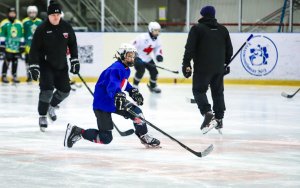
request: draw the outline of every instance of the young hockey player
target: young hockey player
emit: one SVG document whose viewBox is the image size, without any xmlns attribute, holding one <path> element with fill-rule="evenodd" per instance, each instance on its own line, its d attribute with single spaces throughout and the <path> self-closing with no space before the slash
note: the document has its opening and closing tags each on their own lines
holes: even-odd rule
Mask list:
<svg viewBox="0 0 300 188">
<path fill-rule="evenodd" d="M 79 74 L 80 66 L 78 58 L 78 53 L 76 36 L 72 27 L 68 23 L 61 19 L 61 10 L 60 5 L 53 1 L 51 1 L 47 11 L 48 19 L 38 26 L 34 34 L 29 55 L 29 73 L 34 81 L 39 79 L 40 92 L 38 106 L 40 131 L 44 132 L 48 125 L 47 118 L 47 112 L 53 122 L 57 119 L 55 111 L 58 104 L 68 97 L 71 89 L 69 81 L 68 65 L 66 55 L 68 47 L 70 51 L 70 72 L 74 74 Z"/>
<path fill-rule="evenodd" d="M 147 85 L 151 92 L 157 93 L 161 93 L 161 89 L 157 87 L 157 81 L 158 71 L 153 60 L 151 54 L 152 56 L 151 52 L 153 52 L 157 62 L 163 62 L 162 50 L 161 45 L 160 39 L 157 37 L 159 36 L 161 27 L 159 23 L 155 22 L 150 22 L 148 26 L 148 33 L 144 33 L 140 35 L 134 40 L 133 44 L 136 48 L 138 52 L 139 56 L 136 60 L 136 62 L 134 66 L 136 70 L 136 73 L 134 79 L 133 86 L 137 88 L 138 88 L 138 85 L 144 74 L 146 69 L 149 71 L 150 75 L 150 81 Z"/>
<path fill-rule="evenodd" d="M 154 138 L 148 134 L 146 123 L 139 118 L 132 115 L 125 110 L 129 108 L 137 114 L 143 115 L 141 110 L 138 106 L 134 105 L 126 100 L 126 94 L 122 91 L 127 91 L 129 95 L 139 106 L 143 104 L 143 98 L 136 87 L 134 89 L 128 81 L 130 74 L 130 67 L 134 66 L 134 61 L 137 55 L 135 47 L 130 44 L 122 44 L 117 53 L 117 61 L 112 64 L 112 65 L 102 72 L 96 84 L 94 95 L 93 108 L 97 121 L 98 129 L 84 129 L 68 124 L 65 135 L 64 146 L 71 148 L 75 142 L 82 138 L 100 144 L 109 144 L 113 139 L 112 135 L 113 123 L 111 113 L 114 113 L 122 116 L 127 119 L 130 118 L 133 122 L 135 129 L 135 133 L 143 144 L 147 147 L 157 147 L 160 145 L 160 141 Z"/>
<path fill-rule="evenodd" d="M 29 54 L 32 38 L 34 33 L 36 29 L 42 22 L 43 21 L 39 18 L 37 18 L 38 10 L 39 9 L 35 6 L 28 6 L 27 11 L 27 13 L 28 17 L 24 18 L 22 21 L 24 30 L 25 46 L 25 60 L 27 72 L 29 72 L 28 71 L 29 63 Z M 30 82 L 32 81 L 31 77 L 28 73 L 26 82 Z"/>
<path fill-rule="evenodd" d="M 187 78 L 191 76 L 192 72 L 192 68 L 190 62 L 192 58 L 194 62 L 193 83 L 193 94 L 199 109 L 204 118 L 204 120 L 200 128 L 204 134 L 213 128 L 215 128 L 219 130 L 223 128 L 223 124 L 222 120 L 224 116 L 225 107 L 224 96 L 224 85 L 223 81 L 224 73 L 228 71 L 224 69 L 224 65 L 229 64 L 233 51 L 231 41 L 228 30 L 224 26 L 219 24 L 215 18 L 215 8 L 211 6 L 206 6 L 201 9 L 200 13 L 202 17 L 197 25 L 194 25 L 190 30 L 185 48 L 185 51 L 183 59 L 182 68 L 183 75 Z M 211 106 L 208 101 L 206 93 L 210 84 L 210 86 L 213 102 L 214 115 L 211 110 Z"/>
<path fill-rule="evenodd" d="M 9 83 L 8 79 L 7 78 L 7 72 L 10 62 L 12 63 L 12 73 L 13 79 L 11 80 L 15 83 L 19 83 L 20 82 L 17 78 L 17 73 L 18 59 L 25 49 L 24 45 L 23 28 L 21 21 L 19 21 L 16 17 L 16 8 L 12 7 L 8 9 L 8 11 L 7 18 L 3 20 L 0 24 L 0 52 L 4 53 L 4 57 L 5 56 L 2 68 L 2 82 L 5 83 Z"/>
</svg>

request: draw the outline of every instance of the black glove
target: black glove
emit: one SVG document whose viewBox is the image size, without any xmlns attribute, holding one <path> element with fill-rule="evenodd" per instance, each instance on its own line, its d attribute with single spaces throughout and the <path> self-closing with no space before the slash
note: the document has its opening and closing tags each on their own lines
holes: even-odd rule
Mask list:
<svg viewBox="0 0 300 188">
<path fill-rule="evenodd" d="M 137 104 L 137 105 L 141 106 L 143 105 L 143 101 L 144 99 L 141 93 L 139 93 L 138 89 L 134 88 L 129 91 L 129 95 Z"/>
<path fill-rule="evenodd" d="M 20 46 L 19 51 L 20 55 L 21 54 L 25 52 L 25 46 Z"/>
<path fill-rule="evenodd" d="M 0 52 L 3 52 L 4 54 L 6 47 L 5 49 L 5 45 L 0 45 Z"/>
<path fill-rule="evenodd" d="M 4 60 L 5 58 L 5 52 L 1 52 L 0 50 L 0 60 Z"/>
<path fill-rule="evenodd" d="M 163 62 L 163 56 L 159 55 L 157 55 L 156 58 L 157 62 Z"/>
<path fill-rule="evenodd" d="M 228 66 L 226 67 L 225 65 L 224 70 L 224 76 L 230 73 L 230 67 Z"/>
<path fill-rule="evenodd" d="M 120 93 L 116 93 L 115 98 L 114 96 L 115 101 L 115 105 L 117 110 L 123 110 L 125 109 L 126 99 L 126 94 L 122 92 L 118 92 Z"/>
<path fill-rule="evenodd" d="M 78 74 L 80 69 L 80 64 L 78 58 L 70 58 L 71 68 L 70 67 L 70 72 L 74 74 Z"/>
<path fill-rule="evenodd" d="M 32 79 L 36 81 L 39 79 L 40 75 L 40 69 L 39 65 L 33 64 L 29 66 L 29 68 L 28 72 Z"/>
<path fill-rule="evenodd" d="M 192 67 L 189 65 L 183 65 L 182 68 L 182 72 L 185 78 L 189 78 L 191 76 L 192 72 Z M 187 68 L 191 69 L 188 71 Z"/>
</svg>

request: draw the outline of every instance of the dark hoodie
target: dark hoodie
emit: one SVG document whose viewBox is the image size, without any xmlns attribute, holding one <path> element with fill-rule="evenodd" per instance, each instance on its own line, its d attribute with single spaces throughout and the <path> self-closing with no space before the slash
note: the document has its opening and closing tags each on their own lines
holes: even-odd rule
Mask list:
<svg viewBox="0 0 300 188">
<path fill-rule="evenodd" d="M 199 73 L 222 73 L 224 70 L 224 64 L 228 64 L 232 55 L 233 51 L 231 41 L 228 30 L 224 26 L 219 24 L 215 18 L 208 17 L 204 17 L 198 20 L 198 24 L 193 26 L 190 30 L 185 48 L 186 49 L 184 55 L 183 61 L 183 65 L 189 66 L 192 58 L 194 62 L 194 72 Z"/>
<path fill-rule="evenodd" d="M 33 36 L 29 57 L 30 59 L 30 64 L 36 64 L 42 66 L 46 65 L 58 70 L 63 70 L 68 66 L 67 61 L 66 55 L 68 47 L 70 51 L 71 58 L 78 58 L 77 40 L 73 29 L 70 24 L 61 19 L 58 25 L 52 25 L 48 19 L 38 26 Z"/>
</svg>

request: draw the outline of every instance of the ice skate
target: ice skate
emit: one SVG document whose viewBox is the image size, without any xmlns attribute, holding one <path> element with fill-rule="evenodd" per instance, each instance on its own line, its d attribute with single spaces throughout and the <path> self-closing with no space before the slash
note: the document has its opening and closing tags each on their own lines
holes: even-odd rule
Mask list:
<svg viewBox="0 0 300 188">
<path fill-rule="evenodd" d="M 217 125 L 215 128 L 219 133 L 220 134 L 222 134 L 222 130 L 223 126 L 222 119 L 216 119 Z"/>
<path fill-rule="evenodd" d="M 142 144 L 144 144 L 146 148 L 161 148 L 160 145 L 160 141 L 157 139 L 148 134 L 143 134 L 145 135 L 138 136 Z"/>
<path fill-rule="evenodd" d="M 156 93 L 161 93 L 161 89 L 156 86 L 155 87 L 151 87 L 148 83 L 147 85 L 148 87 L 151 92 Z"/>
<path fill-rule="evenodd" d="M 68 124 L 67 127 L 65 134 L 64 142 L 64 146 L 70 148 L 78 141 L 81 139 L 82 133 L 81 133 L 83 129 L 80 128 L 76 126 L 72 126 L 71 124 Z"/>
<path fill-rule="evenodd" d="M 2 76 L 1 81 L 3 82 L 1 83 L 8 84 L 9 82 L 6 76 Z"/>
<path fill-rule="evenodd" d="M 47 118 L 46 116 L 40 116 L 39 118 L 39 122 L 40 130 L 41 132 L 45 132 L 46 129 L 48 125 Z"/>
<path fill-rule="evenodd" d="M 18 77 L 14 76 L 12 80 L 13 83 L 16 84 L 20 83 L 20 80 L 16 78 Z"/>
<path fill-rule="evenodd" d="M 26 80 L 27 84 L 30 84 L 28 85 L 32 84 L 32 80 L 33 81 L 29 76 Z"/>
<path fill-rule="evenodd" d="M 208 112 L 204 115 L 204 120 L 202 124 L 200 130 L 201 128 L 202 133 L 205 134 L 217 126 L 217 123 L 212 112 L 210 111 Z"/>
<path fill-rule="evenodd" d="M 50 105 L 49 106 L 48 113 L 49 117 L 52 121 L 56 121 L 57 117 L 55 113 L 56 107 L 54 107 Z"/>
</svg>

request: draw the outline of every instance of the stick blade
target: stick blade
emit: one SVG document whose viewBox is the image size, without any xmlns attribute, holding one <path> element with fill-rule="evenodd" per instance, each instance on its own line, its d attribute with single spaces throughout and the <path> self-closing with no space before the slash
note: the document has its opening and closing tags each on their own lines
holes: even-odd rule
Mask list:
<svg viewBox="0 0 300 188">
<path fill-rule="evenodd" d="M 281 96 L 288 98 L 291 98 L 291 95 L 286 94 L 288 93 L 283 92 L 282 91 Z"/>
<path fill-rule="evenodd" d="M 120 132 L 120 135 L 123 136 L 128 136 L 133 134 L 134 132 L 134 130 L 133 129 L 129 129 L 129 130 L 122 132 Z"/>
<path fill-rule="evenodd" d="M 195 153 L 196 156 L 200 157 L 204 157 L 211 153 L 212 152 L 214 148 L 213 144 L 212 143 L 209 147 L 204 150 L 205 151 Z"/>
</svg>

